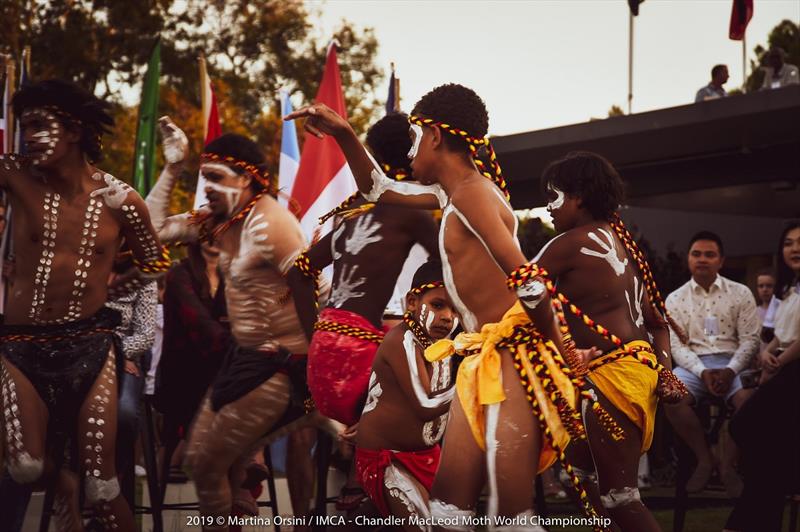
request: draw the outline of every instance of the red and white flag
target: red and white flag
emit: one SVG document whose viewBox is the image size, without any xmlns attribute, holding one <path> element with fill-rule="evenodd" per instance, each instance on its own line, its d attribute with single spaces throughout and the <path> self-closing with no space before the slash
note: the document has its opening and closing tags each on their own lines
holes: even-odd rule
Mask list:
<svg viewBox="0 0 800 532">
<path fill-rule="evenodd" d="M 342 152 L 334 139 L 328 135 L 321 139 L 311 135 L 306 135 L 301 158 L 291 195 L 299 207 L 298 217 L 305 233 L 311 241 L 330 230 L 331 219 L 322 227 L 318 227 L 318 218 L 338 205 L 356 190 L 355 180 Z M 315 101 L 326 105 L 343 117 L 347 118 L 335 43 L 331 43 L 328 49 L 326 63 L 322 79 Z"/>
<path fill-rule="evenodd" d="M 208 76 L 204 58 L 199 58 L 200 72 L 201 94 L 201 101 L 203 117 L 203 126 L 204 146 L 218 137 L 222 135 L 216 98 L 213 89 L 211 82 Z M 208 202 L 205 192 L 205 179 L 199 172 L 193 208 L 196 209 Z"/>
</svg>

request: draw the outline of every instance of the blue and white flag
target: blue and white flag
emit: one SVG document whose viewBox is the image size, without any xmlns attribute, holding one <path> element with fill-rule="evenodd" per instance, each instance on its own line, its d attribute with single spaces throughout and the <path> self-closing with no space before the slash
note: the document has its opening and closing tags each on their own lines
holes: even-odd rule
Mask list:
<svg viewBox="0 0 800 532">
<path fill-rule="evenodd" d="M 300 152 L 297 138 L 295 121 L 283 121 L 282 126 L 282 134 L 279 167 L 279 189 L 284 193 L 279 196 L 279 202 L 283 205 L 289 207 L 289 202 L 299 166 L 300 158 Z M 293 111 L 291 102 L 288 91 L 283 89 L 279 92 L 281 107 L 281 116 L 285 116 Z"/>
</svg>

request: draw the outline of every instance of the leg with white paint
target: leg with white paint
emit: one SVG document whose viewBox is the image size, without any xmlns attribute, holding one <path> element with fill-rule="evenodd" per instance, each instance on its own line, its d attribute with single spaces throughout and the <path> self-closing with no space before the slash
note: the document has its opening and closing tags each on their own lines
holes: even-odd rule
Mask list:
<svg viewBox="0 0 800 532">
<path fill-rule="evenodd" d="M 476 505 L 485 481 L 485 455 L 475 440 L 457 395 L 455 395 L 452 402 L 438 470 L 430 493 L 430 511 L 433 518 L 446 518 L 463 523 L 465 518 L 475 515 Z M 470 527 L 462 527 L 452 526 L 448 530 L 470 530 Z"/>
<path fill-rule="evenodd" d="M 614 419 L 623 430 L 625 437 L 620 441 L 614 441 L 600 424 L 594 412 L 590 409 L 585 409 L 584 418 L 590 447 L 598 475 L 601 502 L 613 521 L 624 532 L 656 532 L 661 529 L 652 515 L 642 503 L 638 488 L 638 468 L 641 451 L 642 434 L 640 429 L 606 399 L 602 394 L 598 393 L 600 404 Z"/>
<path fill-rule="evenodd" d="M 135 526 L 132 511 L 126 499 L 121 495 L 119 482 L 117 478 L 115 461 L 116 453 L 115 448 L 117 432 L 117 412 L 118 400 L 115 355 L 113 347 L 109 352 L 106 363 L 90 389 L 79 411 L 77 438 L 81 468 L 84 478 L 85 501 L 93 508 L 98 518 L 108 531 L 132 532 Z"/>
<path fill-rule="evenodd" d="M 412 516 L 419 522 L 428 520 L 430 516 L 429 501 L 429 494 L 423 485 L 400 464 L 393 462 L 386 470 L 384 476 L 384 497 L 392 515 L 401 518 L 404 530 L 411 531 L 427 530 L 425 526 L 412 525 Z"/>
<path fill-rule="evenodd" d="M 5 436 L 5 458 L 9 473 L 13 480 L 21 484 L 32 484 L 39 480 L 44 470 L 44 451 L 48 412 L 44 403 L 29 380 L 9 361 L 3 358 L 0 370 L 0 388 L 2 395 L 3 424 Z"/>
<path fill-rule="evenodd" d="M 239 399 L 224 406 L 216 413 L 211 410 L 210 401 L 205 399 L 192 430 L 186 458 L 187 469 L 195 484 L 200 504 L 200 515 L 214 518 L 223 517 L 226 523 L 232 504 L 231 486 L 229 480 L 229 470 L 235 462 L 253 451 L 254 447 L 280 418 L 288 406 L 290 385 L 287 375 L 278 373 Z M 227 530 L 227 524 L 220 526 L 204 526 L 204 530 Z"/>
<path fill-rule="evenodd" d="M 510 355 L 502 352 L 502 379 L 506 400 L 499 404 L 486 406 L 487 473 L 489 487 L 488 516 L 492 521 L 488 530 L 544 530 L 533 525 L 535 485 L 541 447 L 541 432 Z"/>
</svg>

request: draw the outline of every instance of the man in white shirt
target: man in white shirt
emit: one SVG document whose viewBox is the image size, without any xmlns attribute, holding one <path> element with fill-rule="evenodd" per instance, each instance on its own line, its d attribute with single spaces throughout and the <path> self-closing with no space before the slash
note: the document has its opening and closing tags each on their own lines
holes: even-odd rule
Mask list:
<svg viewBox="0 0 800 532">
<path fill-rule="evenodd" d="M 759 322 L 754 297 L 748 287 L 718 275 L 724 261 L 723 243 L 717 234 L 702 230 L 691 239 L 688 257 L 688 264 L 692 278 L 668 297 L 666 303 L 669 312 L 686 334 L 685 343 L 671 332 L 671 348 L 674 361 L 674 373 L 689 389 L 690 395 L 679 403 L 665 406 L 665 413 L 678 434 L 697 456 L 698 465 L 686 487 L 690 492 L 703 490 L 713 469 L 713 460 L 699 420 L 691 407 L 696 402 L 710 395 L 723 398 L 738 410 L 750 393 L 743 389 L 739 373 L 747 367 L 759 348 L 758 332 Z M 731 468 L 722 467 L 721 475 L 729 490 L 735 493 L 740 482 Z"/>
</svg>

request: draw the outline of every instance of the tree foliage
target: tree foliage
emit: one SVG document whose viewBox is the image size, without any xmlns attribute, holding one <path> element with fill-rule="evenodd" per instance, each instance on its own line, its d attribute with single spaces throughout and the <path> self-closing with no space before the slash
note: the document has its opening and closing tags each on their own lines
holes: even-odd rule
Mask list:
<svg viewBox="0 0 800 532">
<path fill-rule="evenodd" d="M 758 59 L 756 61 L 750 60 L 750 73 L 745 83 L 746 92 L 752 92 L 760 89 L 764 79 L 764 72 L 760 67 L 766 64 L 766 58 L 769 48 L 776 46 L 781 48 L 787 53 L 785 62 L 793 65 L 800 66 L 800 26 L 791 20 L 786 19 L 782 21 L 771 30 L 768 36 L 768 45 L 765 47 L 759 44 L 753 49 Z"/>
<path fill-rule="evenodd" d="M 312 24 L 311 17 L 302 0 L 139 0 L 132 2 L 109 0 L 50 0 L 42 3 L 29 0 L 4 0 L 0 5 L 0 51 L 18 59 L 26 46 L 30 46 L 32 79 L 58 77 L 73 80 L 114 102 L 117 125 L 113 139 L 106 139 L 106 169 L 127 180 L 131 172 L 137 108 L 125 105 L 123 95 L 137 92 L 155 39 L 161 37 L 162 51 L 160 114 L 168 114 L 189 134 L 195 152 L 201 148 L 200 97 L 197 57 L 205 56 L 219 104 L 223 131 L 238 132 L 254 138 L 263 146 L 277 173 L 280 121 L 276 92 L 280 87 L 290 90 L 297 105 L 312 102 L 322 75 L 328 43 L 332 37 L 339 41 L 339 61 L 348 112 L 356 130 L 363 133 L 381 106 L 373 94 L 384 75 L 375 62 L 378 44 L 372 29 L 357 29 L 344 20 L 333 35 L 319 36 Z"/>
</svg>

